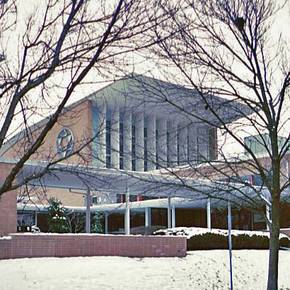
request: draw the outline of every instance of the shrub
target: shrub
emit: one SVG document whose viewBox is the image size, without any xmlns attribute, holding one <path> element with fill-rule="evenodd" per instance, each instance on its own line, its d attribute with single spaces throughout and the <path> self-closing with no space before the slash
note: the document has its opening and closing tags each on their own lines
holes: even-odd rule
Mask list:
<svg viewBox="0 0 290 290">
<path fill-rule="evenodd" d="M 72 213 L 67 213 L 67 219 L 70 226 L 70 231 L 74 233 L 85 233 L 86 231 L 86 215 L 85 213 L 75 212 L 70 212 Z M 96 212 L 95 214 L 91 214 L 91 233 L 103 233 L 104 230 L 102 225 L 102 221 L 103 217 L 102 213 Z"/>
<path fill-rule="evenodd" d="M 228 247 L 227 238 L 226 236 L 218 234 L 212 233 L 206 233 L 202 234 L 194 235 L 187 240 L 187 250 L 198 250 L 217 249 L 225 249 Z"/>
<path fill-rule="evenodd" d="M 67 219 L 67 213 L 65 209 L 62 205 L 61 201 L 60 201 L 55 198 L 50 198 L 49 201 L 48 214 L 48 218 L 49 232 L 60 233 L 65 233 L 69 232 L 69 225 Z"/>
<path fill-rule="evenodd" d="M 154 235 L 168 235 L 187 236 L 187 250 L 198 250 L 221 249 L 228 249 L 228 234 L 227 230 L 223 230 L 217 229 L 208 230 L 203 228 L 191 228 L 181 227 L 171 229 L 159 230 L 154 232 Z M 269 237 L 267 233 L 263 232 L 254 231 L 250 231 L 232 230 L 232 245 L 233 249 L 269 249 Z M 280 247 L 290 247 L 290 239 L 284 235 L 285 236 L 280 236 Z"/>
<path fill-rule="evenodd" d="M 290 247 L 290 239 L 286 237 L 282 237 L 281 239 L 280 237 L 280 247 Z"/>
<path fill-rule="evenodd" d="M 269 248 L 269 239 L 267 236 L 263 236 L 255 235 L 255 234 L 251 236 L 246 234 L 239 234 L 241 235 L 233 236 L 232 235 L 232 239 L 233 249 L 265 249 Z"/>
<path fill-rule="evenodd" d="M 191 237 L 187 240 L 187 250 L 197 250 L 220 249 L 228 249 L 228 236 L 215 233 L 207 233 L 195 235 Z M 269 237 L 265 236 L 255 235 L 239 234 L 241 235 L 232 235 L 232 245 L 233 249 L 269 249 Z M 289 247 L 290 245 L 289 239 L 286 237 L 282 237 L 280 240 L 280 246 Z"/>
<path fill-rule="evenodd" d="M 102 221 L 103 217 L 102 213 L 96 212 L 93 216 L 91 220 L 91 233 L 103 233 L 104 230 L 102 224 L 101 219 Z"/>
</svg>

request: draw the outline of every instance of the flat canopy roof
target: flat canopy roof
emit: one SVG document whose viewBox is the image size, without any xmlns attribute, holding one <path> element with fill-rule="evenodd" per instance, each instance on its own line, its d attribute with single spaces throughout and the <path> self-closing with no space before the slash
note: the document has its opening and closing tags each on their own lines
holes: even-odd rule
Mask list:
<svg viewBox="0 0 290 290">
<path fill-rule="evenodd" d="M 136 211 L 145 209 L 146 208 L 168 208 L 168 198 L 159 198 L 161 199 L 156 199 L 141 201 L 130 202 L 130 209 L 136 210 Z M 175 197 L 170 200 L 171 207 L 178 208 L 205 208 L 207 204 L 207 199 L 199 200 L 187 199 Z M 114 203 L 110 204 L 102 204 L 90 206 L 90 212 L 96 212 L 122 212 L 126 210 L 126 203 Z M 49 205 L 43 205 L 28 203 L 27 204 L 23 203 L 17 203 L 17 210 L 29 211 L 33 211 L 46 212 Z M 86 212 L 86 206 L 79 207 L 81 206 L 66 206 L 64 207 L 70 211 L 77 212 Z M 211 204 L 212 209 L 213 208 L 217 207 L 217 200 Z"/>
<path fill-rule="evenodd" d="M 59 164 L 51 168 L 41 177 L 28 181 L 27 184 L 31 186 L 41 186 L 49 188 L 62 188 L 74 190 L 109 193 L 116 194 L 124 194 L 127 192 L 131 195 L 139 195 L 162 198 L 169 197 L 176 197 L 203 203 L 210 197 L 213 203 L 214 201 L 222 207 L 226 205 L 228 200 L 234 204 L 248 207 L 260 205 L 265 205 L 269 199 L 269 192 L 264 188 L 250 185 L 234 183 L 213 182 L 209 182 L 202 180 L 195 180 L 191 178 L 178 178 L 174 176 L 149 172 L 136 172 L 102 168 L 100 169 L 93 167 L 85 167 L 70 165 Z M 30 176 L 38 176 L 45 168 L 45 163 L 25 165 L 21 172 L 17 177 L 19 184 L 25 182 L 26 178 Z"/>
</svg>

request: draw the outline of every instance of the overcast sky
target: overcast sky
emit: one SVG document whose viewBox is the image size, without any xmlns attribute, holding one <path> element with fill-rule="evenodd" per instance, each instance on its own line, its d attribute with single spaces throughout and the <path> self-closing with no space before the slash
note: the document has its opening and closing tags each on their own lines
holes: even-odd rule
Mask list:
<svg viewBox="0 0 290 290">
<path fill-rule="evenodd" d="M 16 65 L 16 55 L 20 53 L 16 44 L 18 40 L 18 36 L 23 33 L 25 26 L 25 20 L 31 13 L 32 10 L 34 14 L 41 12 L 41 7 L 37 7 L 42 3 L 36 0 L 31 0 L 28 2 L 24 0 L 19 0 L 19 5 L 18 9 L 19 13 L 19 21 L 15 33 L 9 35 L 9 36 L 5 41 L 6 50 L 8 59 Z M 286 43 L 290 43 L 290 31 L 289 27 L 290 21 L 290 1 L 288 0 L 283 10 L 280 11 L 275 18 L 271 27 L 271 36 L 274 45 L 278 40 L 278 39 L 281 34 Z M 133 71 L 137 73 L 145 74 L 159 78 L 164 78 L 164 75 L 160 72 L 160 68 L 156 64 L 146 57 L 142 57 L 141 53 L 128 55 L 129 60 L 134 63 L 134 67 L 132 66 L 127 68 L 128 72 Z M 112 75 L 112 78 L 106 79 L 105 80 L 91 73 L 85 80 L 89 82 L 96 79 L 98 83 L 79 86 L 70 100 L 69 103 L 74 102 L 107 84 L 118 77 L 121 74 Z M 19 120 L 13 124 L 13 128 L 19 128 Z M 290 131 L 290 125 L 286 123 L 285 132 Z M 32 119 L 34 121 L 40 118 L 39 116 Z M 281 3 L 283 2 L 280 0 L 275 0 Z M 288 119 L 290 116 L 290 111 L 289 114 Z"/>
</svg>

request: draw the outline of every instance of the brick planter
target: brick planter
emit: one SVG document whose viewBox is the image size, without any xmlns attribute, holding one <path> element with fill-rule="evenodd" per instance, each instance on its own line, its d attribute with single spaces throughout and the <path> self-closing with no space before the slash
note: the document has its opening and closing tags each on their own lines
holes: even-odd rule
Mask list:
<svg viewBox="0 0 290 290">
<path fill-rule="evenodd" d="M 76 234 L 12 234 L 9 236 L 0 238 L 0 259 L 5 259 L 31 257 L 62 257 L 85 256 L 117 256 L 140 257 L 182 257 L 186 255 L 186 237 L 180 237 L 146 236 L 120 236 L 114 235 Z"/>
</svg>

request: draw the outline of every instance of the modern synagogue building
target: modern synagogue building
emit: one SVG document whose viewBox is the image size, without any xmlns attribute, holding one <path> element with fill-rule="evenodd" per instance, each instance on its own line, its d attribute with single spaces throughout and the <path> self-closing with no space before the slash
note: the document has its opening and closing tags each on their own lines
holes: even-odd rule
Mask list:
<svg viewBox="0 0 290 290">
<path fill-rule="evenodd" d="M 226 221 L 218 215 L 214 204 L 207 199 L 193 198 L 192 192 L 176 183 L 176 179 L 165 174 L 167 168 L 178 168 L 188 165 L 194 166 L 205 160 L 214 160 L 218 158 L 217 150 L 218 146 L 216 128 L 207 124 L 217 124 L 218 120 L 205 105 L 200 96 L 194 91 L 181 86 L 138 75 L 134 75 L 115 82 L 91 94 L 66 108 L 38 151 L 24 168 L 19 178 L 37 171 L 50 161 L 67 156 L 76 151 L 78 152 L 55 167 L 54 176 L 48 174 L 40 180 L 31 181 L 28 185 L 19 189 L 17 196 L 18 224 L 32 225 L 37 224 L 43 232 L 47 230 L 47 206 L 49 197 L 54 197 L 60 200 L 70 213 L 101 212 L 104 232 L 124 232 L 126 227 L 141 232 L 145 229 L 169 226 L 208 226 L 223 227 Z M 8 141 L 0 153 L 2 168 L 12 166 L 26 149 L 27 140 L 25 132 L 20 132 Z M 207 101 L 228 122 L 233 122 L 246 113 L 246 109 L 240 104 L 209 95 Z M 260 216 L 246 211 L 239 211 L 234 227 L 248 229 L 266 227 Z M 44 119 L 30 128 L 32 139 L 38 132 L 48 119 Z M 211 191 L 210 186 L 198 185 L 206 191 Z"/>
</svg>

